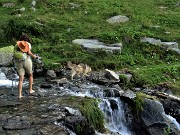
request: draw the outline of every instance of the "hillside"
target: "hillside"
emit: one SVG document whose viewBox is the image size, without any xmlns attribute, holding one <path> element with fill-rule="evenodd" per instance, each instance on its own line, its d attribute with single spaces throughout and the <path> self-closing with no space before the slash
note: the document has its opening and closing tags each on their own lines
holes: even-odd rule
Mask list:
<svg viewBox="0 0 180 135">
<path fill-rule="evenodd" d="M 15 40 L 17 40 L 22 33 L 26 33 L 32 37 L 33 52 L 39 54 L 43 59 L 47 68 L 54 69 L 62 67 L 67 60 L 78 63 L 81 62 L 89 64 L 93 70 L 101 70 L 106 68 L 114 70 L 120 70 L 126 68 L 128 68 L 132 73 L 137 74 L 137 78 L 134 78 L 134 84 L 142 86 L 145 85 L 152 85 L 162 83 L 166 83 L 168 86 L 173 87 L 175 93 L 179 95 L 180 79 L 180 55 L 172 51 L 167 51 L 157 46 L 151 45 L 148 43 L 141 43 L 140 40 L 143 37 L 151 37 L 166 42 L 176 42 L 180 45 L 180 5 L 179 0 L 124 0 L 122 1 L 116 0 L 55 0 L 51 1 L 47 0 L 37 0 L 34 6 L 31 0 L 11 0 L 11 3 L 7 0 L 1 0 L 0 3 L 0 25 L 0 47 L 13 45 Z M 88 52 L 79 46 L 72 43 L 72 40 L 81 38 L 86 39 L 97 39 L 100 41 L 108 44 L 113 43 L 122 43 L 123 47 L 121 54 L 111 54 L 100 50 L 100 51 L 93 53 Z M 129 22 L 112 25 L 108 24 L 106 20 L 117 15 L 123 15 L 129 17 Z"/>
</svg>

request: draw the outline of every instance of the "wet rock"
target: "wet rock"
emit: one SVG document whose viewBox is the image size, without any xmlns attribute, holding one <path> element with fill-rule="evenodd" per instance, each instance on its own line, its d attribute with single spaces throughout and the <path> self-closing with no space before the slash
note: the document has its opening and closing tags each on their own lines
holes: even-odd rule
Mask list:
<svg viewBox="0 0 180 135">
<path fill-rule="evenodd" d="M 163 105 L 164 109 L 166 113 L 166 114 L 170 114 L 172 116 L 176 119 L 179 124 L 180 122 L 180 104 L 176 102 L 171 100 L 172 99 L 162 99 L 160 100 Z"/>
<path fill-rule="evenodd" d="M 40 88 L 43 88 L 48 89 L 53 88 L 53 85 L 51 84 L 46 83 L 42 83 L 40 86 Z"/>
<path fill-rule="evenodd" d="M 81 112 L 78 110 L 73 109 L 69 107 L 65 107 L 65 111 L 67 111 L 67 113 L 71 114 L 69 115 L 82 116 Z"/>
<path fill-rule="evenodd" d="M 130 99 L 134 99 L 136 96 L 136 95 L 133 91 L 129 90 L 128 90 L 124 91 L 124 92 L 121 96 L 121 97 L 125 97 Z"/>
<path fill-rule="evenodd" d="M 8 130 L 23 129 L 30 128 L 31 123 L 29 121 L 25 120 L 18 116 L 10 118 L 9 118 L 3 127 L 3 129 Z"/>
<path fill-rule="evenodd" d="M 120 97 L 120 91 L 118 89 L 114 88 L 107 88 L 103 90 L 103 96 L 106 97 Z"/>
<path fill-rule="evenodd" d="M 3 99 L 5 100 L 1 99 L 0 100 L 0 107 L 4 107 L 13 106 L 21 105 L 23 103 L 16 101 L 11 101 L 7 100 Z"/>
<path fill-rule="evenodd" d="M 145 135 L 143 134 L 152 135 L 158 134 L 159 135 L 164 135 L 164 128 L 165 130 L 168 126 L 173 134 L 173 135 L 177 135 L 179 134 L 177 129 L 173 123 L 173 125 L 167 122 L 167 118 L 165 118 L 165 113 L 162 104 L 160 102 L 148 99 L 144 99 L 143 111 L 140 112 L 138 116 L 137 114 L 134 118 L 135 118 L 133 122 L 134 122 L 133 127 L 134 125 L 140 135 Z"/>
<path fill-rule="evenodd" d="M 63 128 L 58 126 L 59 125 L 46 125 L 42 127 L 41 126 L 40 130 L 39 130 L 41 135 L 69 135 L 68 131 Z"/>
<path fill-rule="evenodd" d="M 118 110 L 118 106 L 116 101 L 115 100 L 111 100 L 110 98 L 110 105 L 112 110 Z"/>
<path fill-rule="evenodd" d="M 86 118 L 82 116 L 81 117 L 77 116 L 67 116 L 65 119 L 65 125 L 68 127 L 77 134 L 80 135 L 94 135 L 95 133 L 95 131 L 92 126 L 90 126 L 87 122 Z"/>
<path fill-rule="evenodd" d="M 13 116 L 9 115 L 10 114 L 0 114 L 0 131 L 3 131 L 3 129 L 2 128 L 7 121 L 7 119 L 8 119 Z M 0 133 L 1 135 L 1 132 Z"/>
</svg>

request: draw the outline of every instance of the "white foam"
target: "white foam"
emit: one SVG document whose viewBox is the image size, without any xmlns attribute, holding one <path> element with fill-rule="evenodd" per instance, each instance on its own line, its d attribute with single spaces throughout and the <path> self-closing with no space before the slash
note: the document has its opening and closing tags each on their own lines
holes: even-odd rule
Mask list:
<svg viewBox="0 0 180 135">
<path fill-rule="evenodd" d="M 17 86 L 18 82 L 17 84 L 17 81 L 14 81 L 6 79 L 7 80 L 0 80 L 0 87 L 12 87 L 12 85 L 15 86 Z"/>
</svg>

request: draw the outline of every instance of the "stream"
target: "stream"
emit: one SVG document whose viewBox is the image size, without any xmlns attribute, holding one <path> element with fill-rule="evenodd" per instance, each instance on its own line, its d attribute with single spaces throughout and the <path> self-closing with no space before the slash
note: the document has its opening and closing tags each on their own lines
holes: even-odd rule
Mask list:
<svg viewBox="0 0 180 135">
<path fill-rule="evenodd" d="M 125 118 L 124 111 L 124 106 L 122 101 L 118 98 L 113 97 L 114 96 L 113 92 L 111 93 L 112 97 L 106 97 L 103 94 L 103 89 L 105 89 L 105 87 L 103 86 L 99 86 L 95 84 L 82 84 L 82 87 L 80 91 L 76 89 L 69 89 L 62 87 L 60 87 L 58 88 L 65 92 L 63 92 L 62 91 L 61 96 L 69 94 L 69 95 L 76 96 L 80 96 L 82 97 L 87 96 L 93 98 L 100 98 L 101 100 L 100 104 L 99 105 L 100 111 L 101 109 L 105 116 L 105 127 L 112 133 L 124 135 L 132 135 L 129 129 L 128 130 L 128 125 Z M 17 93 L 17 87 L 18 81 L 17 83 L 18 76 L 16 76 L 16 79 L 12 80 L 7 79 L 5 74 L 4 73 L 0 71 L 0 88 L 6 88 L 6 90 L 10 90 L 16 93 Z M 23 85 L 23 88 L 28 88 L 28 84 L 26 78 Z M 47 92 L 50 90 L 45 90 L 43 92 Z M 34 86 L 37 86 L 39 84 L 34 84 Z M 96 133 L 99 135 L 101 135 L 101 133 Z M 37 80 L 36 78 L 34 82 L 38 81 Z M 113 108 L 111 107 L 114 106 Z"/>
<path fill-rule="evenodd" d="M 132 126 L 127 121 L 125 115 L 125 103 L 122 102 L 119 97 L 116 97 L 114 92 L 113 89 L 108 91 L 112 91 L 111 92 L 110 96 L 107 97 L 104 91 L 108 87 L 99 85 L 92 83 L 87 83 L 83 84 L 82 82 L 80 90 L 76 87 L 67 88 L 62 86 L 58 86 L 58 89 L 62 91 L 61 92 L 57 92 L 53 94 L 55 95 L 63 96 L 66 95 L 82 97 L 86 97 L 85 96 L 93 98 L 98 98 L 102 100 L 99 104 L 99 106 L 100 110 L 104 113 L 105 119 L 105 126 L 110 132 L 110 134 L 102 134 L 97 132 L 96 134 L 99 135 L 137 135 L 131 131 L 129 127 Z M 17 95 L 17 81 L 18 77 L 16 75 L 16 79 L 12 80 L 7 79 L 5 74 L 4 73 L 0 71 L 0 91 L 2 88 L 4 89 L 15 92 Z M 172 117 L 168 115 L 165 114 L 166 117 L 176 125 L 179 130 L 180 130 L 180 126 L 178 122 Z M 38 86 L 41 81 L 36 79 L 34 79 L 36 83 L 34 85 L 35 87 L 39 87 Z M 23 84 L 26 89 L 28 85 L 27 80 L 26 79 Z M 50 93 L 49 89 L 43 89 L 42 92 L 46 93 Z M 76 134 L 70 131 L 68 132 L 72 135 Z M 57 90 L 57 86 L 56 88 L 51 89 L 53 91 Z"/>
</svg>

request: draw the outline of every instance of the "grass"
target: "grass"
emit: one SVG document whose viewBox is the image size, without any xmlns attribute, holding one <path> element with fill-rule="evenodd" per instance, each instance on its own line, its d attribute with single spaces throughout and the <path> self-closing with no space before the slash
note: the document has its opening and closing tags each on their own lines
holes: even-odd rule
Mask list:
<svg viewBox="0 0 180 135">
<path fill-rule="evenodd" d="M 73 107 L 78 108 L 81 112 L 83 116 L 85 116 L 89 124 L 90 123 L 97 131 L 104 132 L 105 132 L 104 121 L 104 116 L 102 112 L 99 108 L 98 105 L 98 101 L 99 103 L 98 99 L 95 99 L 87 97 L 76 97 L 72 96 L 67 98 L 64 97 L 59 100 L 59 104 L 63 105 L 65 102 L 65 104 L 70 103 L 68 104 L 72 106 Z"/>
<path fill-rule="evenodd" d="M 134 84 L 139 85 L 145 85 L 147 84 L 152 85 L 163 82 L 171 82 L 175 88 L 180 85 L 179 70 L 179 64 L 180 56 L 171 51 L 166 51 L 157 46 L 151 45 L 147 43 L 140 43 L 140 37 L 150 37 L 164 41 L 171 41 L 180 43 L 180 37 L 179 39 L 180 32 L 179 28 L 180 24 L 180 15 L 179 17 L 180 8 L 176 4 L 180 1 L 176 0 L 126 0 L 122 1 L 116 0 L 111 1 L 107 0 L 60 0 L 55 0 L 51 1 L 45 0 L 38 0 L 35 13 L 30 8 L 31 0 L 11 0 L 16 5 L 11 8 L 1 6 L 7 1 L 5 0 L 1 0 L 0 5 L 1 18 L 0 23 L 0 47 L 6 47 L 4 46 L 14 45 L 14 39 L 17 40 L 22 33 L 27 33 L 32 37 L 33 43 L 33 52 L 39 54 L 43 59 L 46 68 L 53 69 L 61 68 L 65 62 L 69 60 L 77 63 L 82 62 L 89 64 L 93 70 L 102 70 L 106 68 L 113 70 L 120 70 L 124 68 L 128 68 L 132 70 L 136 77 Z M 72 40 L 77 39 L 78 38 L 97 39 L 105 43 L 113 43 L 122 42 L 123 46 L 122 54 L 115 54 L 113 55 L 103 51 L 92 53 L 87 52 L 77 45 L 72 44 Z M 130 21 L 122 24 L 111 25 L 106 22 L 106 20 L 115 15 L 124 15 L 130 18 Z M 23 12 L 17 10 L 23 7 L 27 9 Z M 21 13 L 21 18 L 15 15 Z M 74 7 L 69 3 L 74 3 Z M 168 34 L 165 32 L 171 32 Z M 176 81 L 174 84 L 174 78 Z"/>
</svg>

